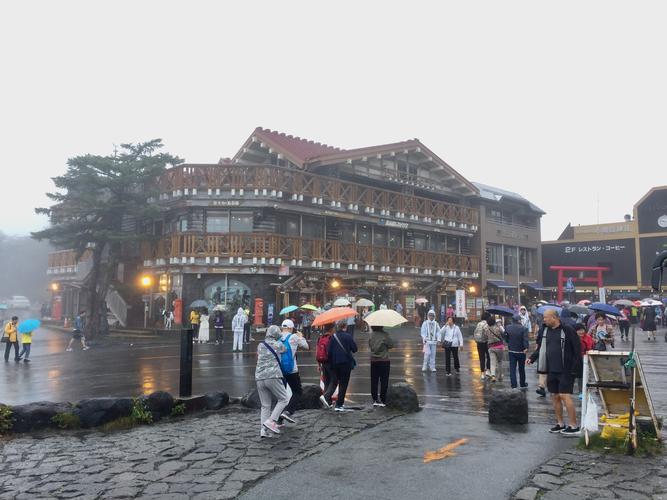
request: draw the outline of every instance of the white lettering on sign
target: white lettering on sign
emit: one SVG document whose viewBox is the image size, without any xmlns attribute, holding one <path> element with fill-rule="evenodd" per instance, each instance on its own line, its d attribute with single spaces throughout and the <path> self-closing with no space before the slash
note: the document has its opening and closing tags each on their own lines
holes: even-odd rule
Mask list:
<svg viewBox="0 0 667 500">
<path fill-rule="evenodd" d="M 589 245 L 565 246 L 563 250 L 565 254 L 580 253 L 586 253 L 609 252 L 616 252 L 624 250 L 626 247 L 625 245 L 615 244 L 604 244 L 600 243 L 602 244 Z"/>
<path fill-rule="evenodd" d="M 208 204 L 211 206 L 240 206 L 242 201 L 238 200 L 216 200 L 218 201 L 213 201 Z"/>
</svg>

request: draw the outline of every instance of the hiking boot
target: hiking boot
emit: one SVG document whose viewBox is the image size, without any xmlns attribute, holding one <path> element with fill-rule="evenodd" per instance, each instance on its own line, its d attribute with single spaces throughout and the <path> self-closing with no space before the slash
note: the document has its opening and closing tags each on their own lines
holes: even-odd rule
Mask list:
<svg viewBox="0 0 667 500">
<path fill-rule="evenodd" d="M 551 433 L 562 433 L 560 432 L 566 429 L 566 427 L 565 426 L 558 424 L 548 430 Z"/>
<path fill-rule="evenodd" d="M 545 388 L 541 387 L 538 387 L 538 389 L 536 389 L 536 393 L 541 397 L 546 397 L 546 392 Z"/>
<path fill-rule="evenodd" d="M 262 425 L 267 429 L 274 433 L 275 434 L 280 434 L 280 430 L 277 423 L 271 419 L 267 419 Z"/>
<path fill-rule="evenodd" d="M 319 398 L 320 403 L 323 408 L 327 409 L 331 409 L 331 406 L 324 396 L 325 395 L 321 395 Z"/>
<path fill-rule="evenodd" d="M 296 424 L 296 421 L 290 417 L 291 413 L 285 412 L 281 414 L 280 418 L 290 423 L 295 424 Z"/>
<path fill-rule="evenodd" d="M 578 437 L 580 434 L 580 427 L 576 427 L 574 428 L 568 425 L 567 427 L 560 431 L 560 434 L 564 436 L 571 437 Z"/>
</svg>

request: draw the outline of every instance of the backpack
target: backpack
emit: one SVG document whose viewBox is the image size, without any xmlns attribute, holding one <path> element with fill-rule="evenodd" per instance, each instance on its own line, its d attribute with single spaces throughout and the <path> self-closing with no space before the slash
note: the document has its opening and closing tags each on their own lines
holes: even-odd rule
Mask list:
<svg viewBox="0 0 667 500">
<path fill-rule="evenodd" d="M 289 343 L 289 339 L 294 334 L 289 334 L 281 341 L 286 348 L 285 352 L 281 353 L 280 358 L 280 362 L 281 368 L 284 374 L 290 374 L 294 369 L 294 357 L 292 353 L 291 345 Z"/>
<path fill-rule="evenodd" d="M 319 363 L 326 363 L 328 360 L 328 349 L 329 343 L 332 337 L 328 335 L 322 335 L 318 340 L 316 350 L 316 361 Z"/>
<path fill-rule="evenodd" d="M 485 321 L 480 321 L 476 326 L 473 334 L 473 338 L 475 342 L 481 343 L 488 342 L 487 332 L 486 331 L 488 325 Z"/>
</svg>

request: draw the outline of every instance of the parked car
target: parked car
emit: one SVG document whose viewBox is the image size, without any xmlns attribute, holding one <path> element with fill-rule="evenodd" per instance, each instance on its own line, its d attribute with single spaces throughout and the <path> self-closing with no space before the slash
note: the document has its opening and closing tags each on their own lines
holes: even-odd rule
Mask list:
<svg viewBox="0 0 667 500">
<path fill-rule="evenodd" d="M 31 304 L 28 298 L 24 296 L 13 296 L 8 302 L 8 307 L 12 309 L 30 309 Z"/>
</svg>

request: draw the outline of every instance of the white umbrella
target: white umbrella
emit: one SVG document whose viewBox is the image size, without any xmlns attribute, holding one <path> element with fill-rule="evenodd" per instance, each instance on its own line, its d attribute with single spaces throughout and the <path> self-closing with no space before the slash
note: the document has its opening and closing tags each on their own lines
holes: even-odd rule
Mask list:
<svg viewBox="0 0 667 500">
<path fill-rule="evenodd" d="M 382 309 L 369 314 L 364 319 L 369 326 L 373 326 L 394 327 L 409 321 L 404 317 L 392 309 Z"/>
<path fill-rule="evenodd" d="M 634 306 L 634 303 L 631 301 L 627 299 L 620 299 L 613 302 L 614 307 L 615 306 L 630 306 L 630 307 Z"/>
<path fill-rule="evenodd" d="M 338 298 L 333 302 L 333 306 L 336 307 L 344 307 L 349 306 L 352 304 L 347 299 L 343 298 Z"/>
<path fill-rule="evenodd" d="M 374 305 L 374 303 L 367 299 L 363 298 L 356 301 L 355 306 L 356 307 L 370 307 Z"/>
<path fill-rule="evenodd" d="M 415 300 L 416 305 L 417 304 L 425 304 L 429 302 L 426 298 L 422 297 L 420 297 Z"/>
<path fill-rule="evenodd" d="M 648 307 L 661 306 L 662 304 L 661 302 L 648 298 L 647 299 L 643 299 L 641 302 L 641 307 Z"/>
</svg>

